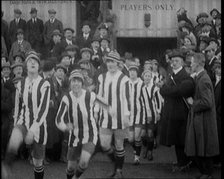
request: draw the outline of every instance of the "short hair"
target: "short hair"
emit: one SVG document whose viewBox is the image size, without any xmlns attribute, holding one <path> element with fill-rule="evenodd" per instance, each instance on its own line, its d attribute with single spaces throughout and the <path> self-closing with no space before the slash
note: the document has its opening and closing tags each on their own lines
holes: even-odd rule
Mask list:
<svg viewBox="0 0 224 179">
<path fill-rule="evenodd" d="M 205 58 L 204 54 L 200 53 L 194 53 L 193 56 L 194 61 L 198 64 L 203 67 L 205 66 Z"/>
</svg>

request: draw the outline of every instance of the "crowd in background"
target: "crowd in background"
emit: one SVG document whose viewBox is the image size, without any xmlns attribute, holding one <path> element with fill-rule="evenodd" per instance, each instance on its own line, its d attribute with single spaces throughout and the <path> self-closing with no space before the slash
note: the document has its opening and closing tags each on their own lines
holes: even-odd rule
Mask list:
<svg viewBox="0 0 224 179">
<path fill-rule="evenodd" d="M 96 29 L 91 29 L 91 23 L 86 21 L 82 23 L 81 33 L 75 33 L 75 30 L 69 27 L 64 28 L 63 23 L 55 17 L 57 12 L 53 9 L 49 9 L 49 20 L 45 22 L 38 18 L 36 8 L 32 8 L 30 12 L 31 18 L 27 22 L 21 18 L 22 11 L 18 9 L 14 9 L 15 18 L 9 23 L 3 20 L 4 13 L 2 10 L 2 25 L 1 42 L 2 46 L 1 57 L 1 106 L 2 118 L 1 122 L 2 126 L 2 159 L 4 156 L 11 129 L 13 125 L 13 112 L 16 84 L 26 77 L 26 69 L 24 65 L 27 54 L 31 51 L 35 51 L 39 54 L 41 61 L 41 66 L 40 75 L 45 79 L 49 80 L 51 87 L 51 101 L 47 118 L 48 126 L 48 138 L 46 154 L 48 160 L 60 160 L 66 163 L 67 139 L 69 134 L 60 132 L 55 125 L 55 117 L 63 95 L 69 91 L 69 85 L 68 78 L 72 69 L 81 68 L 84 79 L 84 88 L 89 91 L 98 92 L 98 76 L 108 70 L 105 62 L 105 58 L 110 51 L 114 50 L 113 25 L 116 18 L 112 16 L 107 19 L 106 23 L 100 23 Z M 178 57 L 183 59 L 183 67 L 193 80 L 195 74 L 192 72 L 191 65 L 195 53 L 202 53 L 205 59 L 205 68 L 213 84 L 216 110 L 216 115 L 219 138 L 219 146 L 221 146 L 221 85 L 221 13 L 216 9 L 211 10 L 209 14 L 202 12 L 196 18 L 197 25 L 193 27 L 193 24 L 187 16 L 187 11 L 182 7 L 177 13 L 178 24 L 177 37 L 178 40 L 177 49 L 167 49 L 164 53 L 164 59 L 155 59 L 145 60 L 143 65 L 143 60 L 133 56 L 132 52 L 125 52 L 119 65 L 120 70 L 129 77 L 129 67 L 135 63 L 138 67 L 138 76 L 140 77 L 147 70 L 151 71 L 153 75 L 153 83 L 159 88 L 161 88 L 162 102 L 161 120 L 167 119 L 167 116 L 174 117 L 174 110 L 178 111 L 177 116 L 182 112 L 178 107 L 167 109 L 166 103 L 167 99 L 167 89 L 162 89 L 173 73 L 173 58 Z M 186 130 L 181 130 L 185 132 L 178 145 L 174 136 L 170 142 L 163 138 L 169 135 L 170 131 L 163 126 L 168 124 L 161 123 L 161 135 L 162 145 L 175 145 L 176 155 L 183 159 L 183 150 Z M 23 146 L 20 151 L 20 157 L 25 158 L 29 158 L 29 147 Z M 181 167 L 189 164 L 189 158 L 181 164 Z M 155 135 L 154 148 L 157 145 L 156 138 L 157 128 Z M 182 127 L 187 128 L 186 119 Z M 176 124 L 172 130 L 179 128 Z M 149 160 L 152 160 L 152 155 L 150 155 Z M 183 109 L 183 114 L 187 111 Z M 187 114 L 182 118 L 186 118 Z M 169 104 L 174 105 L 174 103 Z"/>
</svg>

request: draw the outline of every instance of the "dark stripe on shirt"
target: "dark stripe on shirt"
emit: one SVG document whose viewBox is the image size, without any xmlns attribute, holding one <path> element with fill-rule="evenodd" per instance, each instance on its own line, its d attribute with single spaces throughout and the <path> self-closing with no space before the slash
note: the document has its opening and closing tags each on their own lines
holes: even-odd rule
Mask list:
<svg viewBox="0 0 224 179">
<path fill-rule="evenodd" d="M 122 99 L 120 97 L 121 87 L 120 89 L 121 85 L 121 81 L 125 75 L 123 74 L 122 73 L 118 79 L 117 84 L 116 94 L 117 96 L 117 129 L 122 129 L 122 125 L 121 120 L 122 120 L 121 109 L 121 101 Z M 128 86 L 128 82 L 125 84 L 127 84 L 126 87 Z M 127 92 L 127 89 L 126 90 Z M 127 98 L 127 95 L 126 96 Z"/>
</svg>

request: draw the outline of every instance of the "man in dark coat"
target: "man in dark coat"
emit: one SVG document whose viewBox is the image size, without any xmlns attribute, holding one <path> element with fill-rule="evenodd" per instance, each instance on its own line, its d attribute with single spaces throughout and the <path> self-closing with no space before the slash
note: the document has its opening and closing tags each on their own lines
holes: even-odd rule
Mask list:
<svg viewBox="0 0 224 179">
<path fill-rule="evenodd" d="M 191 105 L 191 109 L 189 114 L 186 132 L 185 152 L 187 156 L 195 157 L 195 160 L 199 168 L 201 174 L 198 178 L 202 179 L 203 178 L 212 178 L 212 157 L 219 154 L 219 148 L 217 127 L 215 103 L 213 87 L 211 80 L 208 75 L 204 68 L 205 63 L 205 59 L 204 55 L 200 53 L 196 53 L 191 60 L 191 68 L 193 73 L 196 73 L 195 80 L 195 84 L 196 84 L 194 96 L 193 98 L 188 98 L 187 101 Z"/>
<path fill-rule="evenodd" d="M 17 40 L 16 34 L 18 29 L 22 29 L 24 32 L 25 34 L 26 32 L 26 22 L 25 20 L 21 18 L 21 14 L 22 14 L 21 10 L 17 9 L 14 10 L 15 18 L 15 19 L 10 22 L 9 31 L 10 43 L 13 44 L 13 42 Z"/>
<path fill-rule="evenodd" d="M 4 38 L 7 49 L 8 54 L 9 52 L 11 47 L 10 42 L 9 36 L 8 32 L 9 34 L 8 29 L 9 31 L 8 23 L 3 19 L 3 15 L 4 13 L 2 10 L 2 14 L 1 19 L 2 17 L 1 22 L 1 36 Z"/>
<path fill-rule="evenodd" d="M 53 31 L 57 29 L 61 32 L 59 33 L 63 33 L 63 25 L 61 21 L 59 21 L 56 17 L 55 19 L 56 11 L 53 9 L 52 9 L 48 10 L 48 11 L 50 18 L 49 20 L 45 22 L 44 27 L 44 33 L 43 31 L 44 37 L 44 43 L 46 47 L 46 50 L 49 51 L 50 49 L 50 43 L 52 36 Z"/>
<path fill-rule="evenodd" d="M 177 159 L 177 164 L 173 166 L 173 172 L 185 170 L 189 165 L 191 161 L 187 157 L 184 152 L 184 148 L 186 129 L 187 119 L 189 107 L 186 103 L 185 98 L 193 95 L 194 89 L 194 83 L 192 78 L 187 73 L 183 67 L 183 61 L 184 57 L 182 53 L 177 50 L 173 50 L 171 56 L 171 65 L 173 70 L 173 74 L 168 77 L 165 83 L 160 89 L 160 93 L 164 98 L 164 106 L 162 114 L 160 144 L 167 146 L 175 145 L 175 151 Z"/>
<path fill-rule="evenodd" d="M 43 40 L 43 32 L 44 28 L 43 21 L 41 19 L 37 18 L 37 10 L 36 8 L 32 8 L 30 12 L 31 16 L 31 18 L 27 23 L 27 38 L 28 42 L 30 42 L 32 49 L 33 49 L 37 52 L 40 53 L 41 51 Z"/>
<path fill-rule="evenodd" d="M 91 47 L 91 43 L 92 37 L 90 25 L 86 20 L 83 24 L 82 29 L 82 35 L 81 33 L 77 39 L 77 43 L 80 49 L 84 48 L 85 47 L 91 48 L 89 47 Z"/>
</svg>

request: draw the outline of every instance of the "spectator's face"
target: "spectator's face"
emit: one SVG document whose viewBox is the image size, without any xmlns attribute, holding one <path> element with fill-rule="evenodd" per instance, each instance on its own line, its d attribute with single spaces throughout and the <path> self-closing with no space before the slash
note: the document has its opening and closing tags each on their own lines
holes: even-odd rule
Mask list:
<svg viewBox="0 0 224 179">
<path fill-rule="evenodd" d="M 144 70 L 150 70 L 151 72 L 152 68 L 152 64 L 145 64 L 144 66 Z"/>
<path fill-rule="evenodd" d="M 214 45 L 216 50 L 218 48 L 218 44 L 214 41 L 210 41 L 209 45 Z"/>
<path fill-rule="evenodd" d="M 89 26 L 88 25 L 84 25 L 82 28 L 82 32 L 85 34 L 91 33 L 90 32 L 91 30 Z"/>
<path fill-rule="evenodd" d="M 206 51 L 207 58 L 210 60 L 211 59 L 215 56 L 215 50 L 211 49 L 211 50 Z"/>
<path fill-rule="evenodd" d="M 82 83 L 81 79 L 77 78 L 73 78 L 73 80 L 72 78 L 70 84 L 71 90 L 75 93 L 79 93 L 82 89 Z"/>
<path fill-rule="evenodd" d="M 113 73 L 117 71 L 118 67 L 118 63 L 117 62 L 113 60 L 108 60 L 107 58 L 106 62 L 107 68 L 110 73 Z"/>
<path fill-rule="evenodd" d="M 39 64 L 35 59 L 31 58 L 29 58 L 27 62 L 27 71 L 31 73 L 38 73 L 39 65 Z"/>
<path fill-rule="evenodd" d="M 168 54 L 165 54 L 165 57 L 166 63 L 170 63 L 170 59 Z"/>
<path fill-rule="evenodd" d="M 69 51 L 71 50 L 67 51 L 67 52 L 71 57 L 75 57 L 76 51 Z"/>
<path fill-rule="evenodd" d="M 200 24 L 204 24 L 207 20 L 207 18 L 206 17 L 202 17 L 198 19 L 198 23 Z"/>
<path fill-rule="evenodd" d="M 182 27 L 182 32 L 186 32 L 184 33 L 189 34 L 189 29 L 185 27 Z"/>
<path fill-rule="evenodd" d="M 70 57 L 66 56 L 64 57 L 63 57 L 61 61 L 66 67 L 70 66 Z"/>
<path fill-rule="evenodd" d="M 183 59 L 180 57 L 175 57 L 171 58 L 171 65 L 173 69 L 174 70 L 179 69 L 182 65 L 183 67 Z"/>
<path fill-rule="evenodd" d="M 109 44 L 107 40 L 102 40 L 101 43 L 101 47 L 105 49 L 106 48 L 108 48 Z"/>
<path fill-rule="evenodd" d="M 50 19 L 54 19 L 56 14 L 54 13 L 49 13 L 49 15 Z"/>
<path fill-rule="evenodd" d="M 217 18 L 215 22 L 216 27 L 217 26 L 221 26 L 221 19 Z"/>
<path fill-rule="evenodd" d="M 55 44 L 60 42 L 61 40 L 61 36 L 59 35 L 54 35 L 53 38 L 53 40 Z"/>
<path fill-rule="evenodd" d="M 98 49 L 100 45 L 98 41 L 93 41 L 92 44 L 91 44 L 93 49 Z"/>
<path fill-rule="evenodd" d="M 155 63 L 153 63 L 152 66 L 152 71 L 154 72 L 158 72 L 158 65 Z"/>
<path fill-rule="evenodd" d="M 18 66 L 13 69 L 13 74 L 17 77 L 21 77 L 23 72 L 23 68 L 20 66 Z"/>
<path fill-rule="evenodd" d="M 81 55 L 82 59 L 90 60 L 91 56 L 91 55 L 88 51 L 84 51 L 84 53 L 83 51 Z"/>
<path fill-rule="evenodd" d="M 19 56 L 16 56 L 15 58 L 15 62 L 18 62 L 23 63 L 23 59 Z"/>
<path fill-rule="evenodd" d="M 140 66 L 140 60 L 137 58 L 135 58 L 135 63 L 138 65 L 136 66 Z"/>
<path fill-rule="evenodd" d="M 31 18 L 36 18 L 37 17 L 37 13 L 35 12 L 31 14 Z"/>
<path fill-rule="evenodd" d="M 81 68 L 86 69 L 90 69 L 90 64 L 87 62 L 82 62 L 80 65 Z"/>
<path fill-rule="evenodd" d="M 187 46 L 191 45 L 191 41 L 187 38 L 184 38 L 184 45 Z"/>
<path fill-rule="evenodd" d="M 136 79 L 137 77 L 137 71 L 135 69 L 131 69 L 130 71 L 129 69 L 129 74 L 131 79 Z"/>
<path fill-rule="evenodd" d="M 46 72 L 44 72 L 44 73 L 46 77 L 47 78 L 51 78 L 52 77 L 54 73 L 54 69 L 51 70 Z"/>
<path fill-rule="evenodd" d="M 205 51 L 205 48 L 209 45 L 203 41 L 201 41 L 199 45 L 199 50 L 201 53 L 204 49 Z"/>
<path fill-rule="evenodd" d="M 215 73 L 217 76 L 221 76 L 221 66 L 217 66 L 215 69 Z"/>
<path fill-rule="evenodd" d="M 215 19 L 218 13 L 216 12 L 218 11 L 213 11 L 211 15 L 213 19 Z"/>
<path fill-rule="evenodd" d="M 21 14 L 16 13 L 14 14 L 15 18 L 20 18 L 21 16 Z"/>
<path fill-rule="evenodd" d="M 119 70 L 122 70 L 124 68 L 124 64 L 125 63 L 121 62 L 117 65 L 119 66 Z"/>
<path fill-rule="evenodd" d="M 61 80 L 63 80 L 65 75 L 65 73 L 63 69 L 62 68 L 58 68 L 55 73 L 55 76 Z"/>
<path fill-rule="evenodd" d="M 73 35 L 72 31 L 68 30 L 66 30 L 64 34 L 65 38 L 69 40 L 72 40 Z"/>
<path fill-rule="evenodd" d="M 107 36 L 107 32 L 108 33 L 106 29 L 100 29 L 99 33 L 100 33 L 101 36 Z"/>
<path fill-rule="evenodd" d="M 10 68 L 6 67 L 5 66 L 2 70 L 2 76 L 8 78 L 10 76 L 11 70 Z"/>
<path fill-rule="evenodd" d="M 24 35 L 22 33 L 18 33 L 20 34 L 17 34 L 17 39 L 20 41 L 24 39 Z"/>
<path fill-rule="evenodd" d="M 190 65 L 192 73 L 196 72 L 198 67 L 198 65 L 195 61 L 193 57 L 191 60 L 191 65 Z"/>
<path fill-rule="evenodd" d="M 152 73 L 150 72 L 146 72 L 145 74 L 144 72 L 143 79 L 145 84 L 148 85 L 150 82 L 152 78 Z"/>
</svg>

